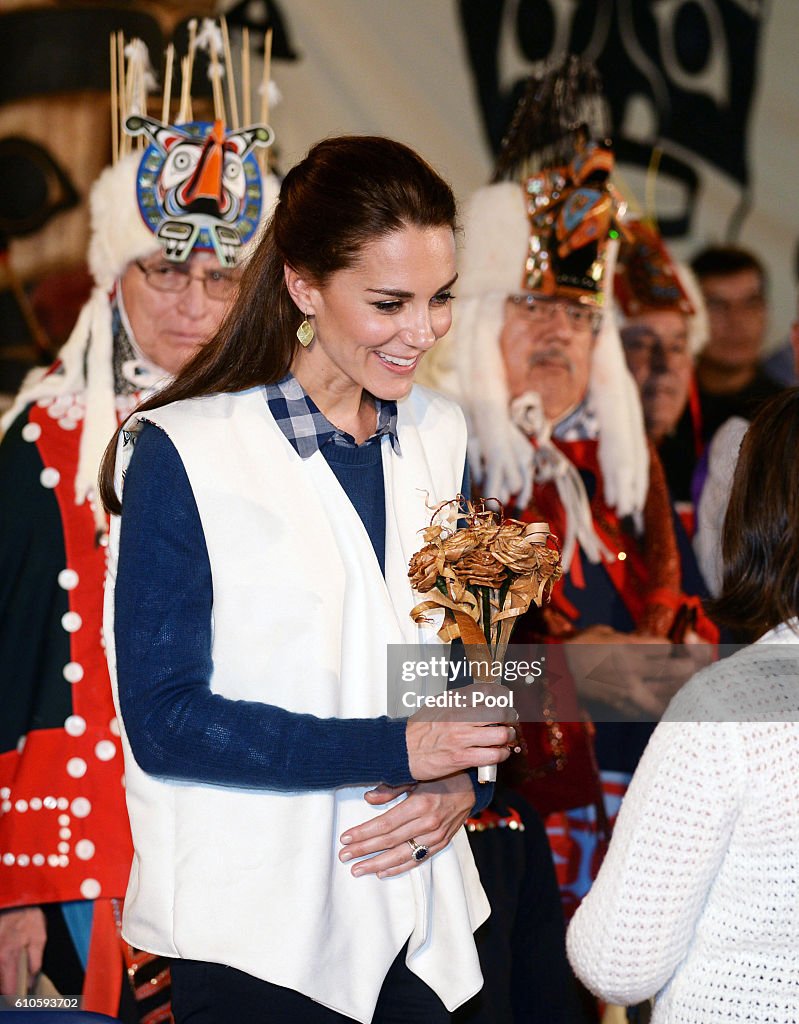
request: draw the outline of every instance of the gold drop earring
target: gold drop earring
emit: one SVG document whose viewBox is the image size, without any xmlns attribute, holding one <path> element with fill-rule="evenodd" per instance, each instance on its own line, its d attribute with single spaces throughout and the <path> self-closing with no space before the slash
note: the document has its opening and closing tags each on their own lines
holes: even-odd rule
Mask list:
<svg viewBox="0 0 799 1024">
<path fill-rule="evenodd" d="M 306 313 L 304 319 L 296 331 L 296 335 L 299 342 L 306 349 L 313 341 L 315 334 L 314 329 L 308 318 L 309 314 Z"/>
</svg>

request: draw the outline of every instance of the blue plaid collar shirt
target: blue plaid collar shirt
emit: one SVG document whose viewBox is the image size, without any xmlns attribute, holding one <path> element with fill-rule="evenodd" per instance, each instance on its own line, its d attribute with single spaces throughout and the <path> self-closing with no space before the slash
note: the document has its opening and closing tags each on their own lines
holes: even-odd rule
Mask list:
<svg viewBox="0 0 799 1024">
<path fill-rule="evenodd" d="M 347 447 L 357 447 L 355 440 L 351 435 L 333 425 L 322 413 L 300 383 L 291 373 L 279 381 L 265 386 L 265 395 L 270 410 L 282 432 L 302 459 L 306 459 L 329 443 Z M 401 451 L 397 428 L 397 405 L 395 401 L 385 401 L 375 397 L 374 401 L 377 414 L 377 427 L 374 434 L 363 444 L 379 443 L 383 436 L 389 436 L 394 452 L 401 456 Z"/>
</svg>

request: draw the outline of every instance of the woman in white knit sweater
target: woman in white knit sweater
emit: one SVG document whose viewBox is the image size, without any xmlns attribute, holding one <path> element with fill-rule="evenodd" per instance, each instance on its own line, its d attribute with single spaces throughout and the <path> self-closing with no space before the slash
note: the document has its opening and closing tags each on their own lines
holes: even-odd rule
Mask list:
<svg viewBox="0 0 799 1024">
<path fill-rule="evenodd" d="M 773 398 L 756 418 L 743 441 L 723 531 L 724 583 L 714 610 L 721 620 L 758 641 L 697 674 L 676 696 L 651 739 L 624 800 L 608 854 L 594 886 L 570 924 L 567 942 L 572 966 L 589 989 L 607 1001 L 629 1006 L 656 996 L 653 1024 L 717 1024 L 742 1021 L 776 1024 L 799 1022 L 799 459 L 799 388 Z"/>
</svg>

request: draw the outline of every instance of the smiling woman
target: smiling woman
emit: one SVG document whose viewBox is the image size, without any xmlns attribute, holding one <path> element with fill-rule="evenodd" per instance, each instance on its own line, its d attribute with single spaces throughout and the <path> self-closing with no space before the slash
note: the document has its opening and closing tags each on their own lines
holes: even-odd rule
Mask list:
<svg viewBox="0 0 799 1024">
<path fill-rule="evenodd" d="M 220 330 L 171 386 L 140 408 L 105 455 L 103 493 L 113 520 L 105 634 L 122 719 L 128 797 L 137 856 L 123 923 L 130 942 L 172 955 L 174 1019 L 199 1024 L 228 1021 L 443 1020 L 482 986 L 473 932 L 489 912 L 462 826 L 468 814 L 491 798 L 466 769 L 505 760 L 514 737 L 512 709 L 498 710 L 493 726 L 464 720 L 453 710 L 438 722 L 422 711 L 405 720 L 387 717 L 386 645 L 438 641 L 434 626 L 414 624 L 407 566 L 433 505 L 462 490 L 466 449 L 465 423 L 457 406 L 412 384 L 420 360 L 449 328 L 455 271 L 455 203 L 449 187 L 416 153 L 388 139 L 361 137 L 322 141 L 284 179 L 275 213 L 243 275 L 237 295 Z M 124 475 L 124 507 L 116 493 Z"/>
<path fill-rule="evenodd" d="M 419 361 L 451 325 L 451 288 L 455 281 L 455 249 L 452 228 L 407 226 L 365 245 L 356 266 L 338 271 L 325 285 L 315 285 L 293 267 L 286 267 L 286 283 L 293 300 L 314 320 L 315 342 L 299 350 L 291 369 L 308 393 L 322 396 L 320 410 L 332 421 L 362 442 L 374 432 L 375 419 L 373 397 L 394 400 L 403 399 L 410 391 Z"/>
</svg>

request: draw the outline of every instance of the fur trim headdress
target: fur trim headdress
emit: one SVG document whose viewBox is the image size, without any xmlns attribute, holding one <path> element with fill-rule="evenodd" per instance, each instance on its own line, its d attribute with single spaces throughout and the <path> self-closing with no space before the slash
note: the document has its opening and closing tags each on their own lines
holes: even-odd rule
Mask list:
<svg viewBox="0 0 799 1024">
<path fill-rule="evenodd" d="M 113 369 L 113 346 L 110 302 L 114 288 L 128 264 L 161 249 L 167 259 L 184 262 L 195 248 L 213 251 L 224 266 L 241 262 L 251 251 L 278 198 L 279 180 L 256 161 L 253 149 L 271 145 L 275 135 L 265 123 L 239 127 L 232 79 L 227 78 L 234 128 L 224 130 L 226 110 L 220 81 L 229 61 L 222 62 L 222 36 L 211 21 L 197 35 L 195 23 L 190 28 L 189 54 L 182 61 L 183 80 L 177 124 L 168 124 L 173 53 L 168 50 L 161 121 L 146 116 L 147 91 L 152 91 L 154 80 L 145 45 L 136 39 L 124 47 L 124 59 L 112 64 L 112 97 L 115 163 L 101 173 L 90 192 L 90 236 L 88 262 L 95 286 L 53 368 L 30 374 L 1 423 L 5 430 L 30 402 L 74 392 L 85 392 L 86 409 L 75 483 L 75 500 L 78 505 L 93 497 L 101 457 L 117 425 Z M 215 122 L 192 121 L 190 85 L 195 50 L 200 46 L 209 49 L 209 72 L 214 88 Z M 151 144 L 133 153 L 133 135 L 147 136 Z M 99 528 L 106 526 L 101 508 L 92 505 Z M 245 97 L 244 114 L 249 120 L 249 97 Z M 227 41 L 223 52 L 230 57 Z"/>
<path fill-rule="evenodd" d="M 433 367 L 438 369 L 438 386 L 457 395 L 470 420 L 470 464 L 484 494 L 526 505 L 535 478 L 543 479 L 540 458 L 542 431 L 548 439 L 552 428 L 537 414 L 536 444 L 531 444 L 529 415 L 521 428 L 512 413 L 500 344 L 507 296 L 520 290 L 565 298 L 603 308 L 602 321 L 593 352 L 589 394 L 599 422 L 599 458 L 606 498 L 619 515 L 640 517 L 647 494 L 649 460 L 639 396 L 625 363 L 611 302 L 605 302 L 607 280 L 612 280 L 621 211 L 608 179 L 613 157 L 609 145 L 590 127 L 602 124 L 601 95 L 595 71 L 574 57 L 562 67 L 530 82 L 503 146 L 493 184 L 478 190 L 467 204 L 464 219 L 465 247 L 462 253 L 454 327 Z M 563 564 L 567 567 L 577 542 L 593 562 L 604 554 L 592 525 L 584 489 L 573 466 L 552 446 L 548 464 L 568 514 Z"/>
</svg>

